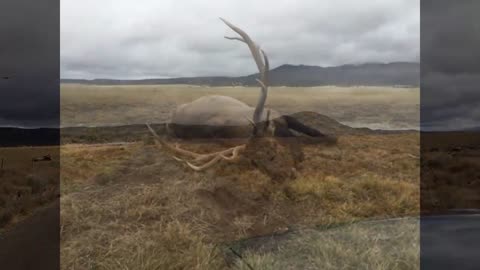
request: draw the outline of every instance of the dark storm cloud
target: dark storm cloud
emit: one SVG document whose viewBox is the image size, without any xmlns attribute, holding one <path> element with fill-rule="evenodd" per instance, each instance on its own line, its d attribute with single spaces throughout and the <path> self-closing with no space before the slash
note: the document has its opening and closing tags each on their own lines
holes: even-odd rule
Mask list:
<svg viewBox="0 0 480 270">
<path fill-rule="evenodd" d="M 422 67 L 421 86 L 421 101 L 422 105 L 421 114 L 422 126 L 427 129 L 460 129 L 480 126 L 480 93 L 478 88 L 480 84 L 480 36 L 480 20 L 477 15 L 477 11 L 480 10 L 480 2 L 476 1 L 422 1 L 421 26 L 422 35 L 421 40 L 421 63 Z"/>
<path fill-rule="evenodd" d="M 224 75 L 238 76 L 256 72 L 255 67 L 246 47 L 238 42 L 223 39 L 224 35 L 235 36 L 217 17 L 224 17 L 247 31 L 266 51 L 270 57 L 273 67 L 283 64 L 337 65 L 349 63 L 404 61 L 418 61 L 419 49 L 419 2 L 409 0 L 363 1 L 346 0 L 334 1 L 303 0 L 299 1 L 274 0 L 264 1 L 245 0 L 231 1 L 194 0 L 142 1 L 142 5 L 131 1 L 82 1 L 66 0 L 62 2 L 61 23 L 61 68 L 62 78 L 131 78 Z"/>
<path fill-rule="evenodd" d="M 0 78 L 0 126 L 16 125 L 29 126 L 59 125 L 59 93 L 58 89 L 59 63 L 59 8 L 58 1 L 52 0 L 37 1 L 19 0 L 3 1 L 0 11 L 0 17 L 3 21 L 0 25 L 0 77 L 11 76 L 8 80 Z"/>
</svg>

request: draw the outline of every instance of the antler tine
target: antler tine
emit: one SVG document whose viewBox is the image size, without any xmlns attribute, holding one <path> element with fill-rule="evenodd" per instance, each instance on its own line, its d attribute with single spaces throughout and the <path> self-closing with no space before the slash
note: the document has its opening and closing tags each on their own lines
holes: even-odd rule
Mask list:
<svg viewBox="0 0 480 270">
<path fill-rule="evenodd" d="M 248 34 L 236 26 L 232 24 L 223 18 L 219 18 L 230 28 L 241 36 L 241 38 L 232 38 L 226 37 L 224 38 L 239 40 L 247 44 L 250 50 L 259 70 L 261 73 L 263 69 L 264 71 L 264 66 L 265 66 L 260 55 L 259 48 L 248 35 Z"/>
<path fill-rule="evenodd" d="M 267 88 L 267 87 L 261 80 L 257 78 L 256 81 L 260 84 L 262 91 L 265 91 L 263 90 Z"/>
<path fill-rule="evenodd" d="M 261 121 L 261 117 L 263 113 L 264 106 L 267 98 L 268 86 L 268 77 L 269 63 L 268 58 L 265 52 L 261 49 L 259 47 L 248 35 L 248 34 L 236 26 L 224 19 L 220 18 L 226 25 L 241 36 L 241 38 L 235 37 L 224 37 L 232 40 L 238 40 L 243 42 L 247 44 L 251 52 L 260 73 L 260 80 L 257 80 L 261 87 L 261 96 L 260 96 L 255 109 L 253 117 L 253 122 L 257 123 Z"/>
<path fill-rule="evenodd" d="M 149 130 L 153 136 L 154 138 L 154 142 L 158 145 L 164 146 L 168 148 L 172 148 L 168 146 L 169 145 L 165 143 L 150 125 L 149 123 L 146 123 L 146 125 Z"/>
<path fill-rule="evenodd" d="M 267 130 L 271 123 L 270 122 L 270 118 L 271 110 L 269 109 L 268 108 L 265 122 L 264 128 L 263 126 L 265 132 L 266 129 Z"/>
<path fill-rule="evenodd" d="M 224 36 L 224 38 L 231 40 L 236 40 L 246 43 L 245 40 L 241 39 L 243 38 L 236 37 L 232 37 Z"/>
<path fill-rule="evenodd" d="M 181 154 L 189 156 L 194 158 L 198 156 L 198 154 L 178 148 L 172 146 L 164 141 L 155 131 L 150 125 L 151 124 L 146 123 L 146 125 L 149 130 L 152 134 L 154 138 L 155 143 L 164 147 L 165 147 L 171 151 L 180 153 Z"/>
<path fill-rule="evenodd" d="M 228 157 L 222 154 L 221 153 L 221 157 L 225 160 L 229 161 L 233 161 L 237 159 L 239 154 L 240 150 L 244 150 L 245 149 L 245 145 L 240 145 L 242 146 L 237 146 L 233 148 L 232 155 L 231 157 Z"/>
<path fill-rule="evenodd" d="M 240 145 L 216 152 L 207 154 L 201 154 L 186 150 L 182 149 L 177 143 L 173 146 L 165 142 L 155 131 L 147 122 L 146 125 L 153 136 L 154 140 L 157 145 L 165 146 L 169 150 L 175 153 L 179 154 L 193 158 L 193 161 L 200 162 L 207 160 L 210 160 L 204 164 L 199 166 L 195 165 L 191 162 L 173 155 L 174 159 L 180 162 L 185 162 L 188 166 L 197 171 L 205 169 L 215 164 L 223 159 L 229 161 L 233 161 L 237 158 L 240 151 L 245 149 L 246 145 L 244 144 Z"/>
<path fill-rule="evenodd" d="M 244 31 L 222 18 L 220 18 L 223 22 L 235 32 L 241 36 L 239 37 L 229 37 L 225 36 L 226 39 L 233 40 L 237 40 L 246 43 L 249 48 L 260 73 L 260 79 L 257 80 L 261 87 L 261 93 L 254 111 L 253 119 L 246 118 L 253 125 L 254 129 L 251 136 L 255 136 L 257 132 L 256 124 L 260 122 L 266 100 L 268 91 L 268 80 L 269 62 L 266 54 Z M 173 146 L 162 139 L 147 122 L 146 124 L 149 130 L 153 134 L 156 145 L 164 146 L 164 147 L 173 152 L 194 159 L 190 161 L 174 156 L 175 159 L 181 162 L 185 162 L 189 167 L 196 171 L 199 171 L 210 167 L 222 160 L 233 161 L 237 159 L 240 151 L 244 150 L 247 146 L 245 144 L 236 146 L 225 150 L 207 154 L 203 154 L 197 153 L 180 148 L 180 145 Z M 208 161 L 202 165 L 196 165 L 191 162 L 199 162 Z M 267 114 L 267 121 L 269 121 L 270 111 Z"/>
<path fill-rule="evenodd" d="M 191 168 L 196 171 L 200 171 L 208 168 L 212 166 L 218 162 L 222 157 L 219 155 L 217 156 L 208 162 L 202 165 L 198 166 L 191 163 L 187 161 L 186 162 L 187 165 Z"/>
<path fill-rule="evenodd" d="M 260 49 L 262 50 L 260 50 L 263 56 L 264 62 L 264 70 L 262 74 L 264 76 L 262 80 L 264 81 L 264 83 L 268 85 L 268 77 L 269 65 L 269 61 L 267 55 L 264 50 Z"/>
<path fill-rule="evenodd" d="M 254 128 L 256 125 L 256 123 L 250 118 L 246 116 L 244 117 L 248 122 L 249 120 L 249 122 Z"/>
<path fill-rule="evenodd" d="M 200 171 L 208 168 L 214 165 L 222 160 L 222 159 L 228 161 L 235 161 L 238 157 L 240 151 L 245 149 L 245 145 L 241 145 L 226 150 L 224 151 L 225 153 L 220 153 L 216 155 L 213 159 L 202 165 L 195 165 L 190 162 L 186 161 L 185 163 L 191 168 L 196 171 Z M 233 151 L 231 156 L 227 156 L 224 154 L 229 151 Z"/>
</svg>

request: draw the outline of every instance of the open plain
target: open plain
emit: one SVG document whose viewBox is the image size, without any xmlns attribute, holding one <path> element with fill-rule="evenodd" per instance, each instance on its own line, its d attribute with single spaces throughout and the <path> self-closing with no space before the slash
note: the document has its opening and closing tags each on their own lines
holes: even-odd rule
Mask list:
<svg viewBox="0 0 480 270">
<path fill-rule="evenodd" d="M 252 105 L 258 96 L 258 88 L 232 87 L 170 86 L 103 86 L 62 84 L 62 126 L 84 126 L 84 129 L 71 129 L 62 133 L 61 165 L 61 262 L 64 269 L 247 269 L 255 264 L 263 270 L 276 255 L 272 253 L 261 255 L 245 249 L 234 251 L 237 241 L 268 235 L 280 237 L 289 233 L 365 220 L 418 216 L 420 209 L 419 176 L 420 172 L 419 145 L 420 137 L 418 131 L 381 132 L 352 129 L 335 122 L 335 127 L 321 126 L 338 137 L 335 144 L 300 143 L 304 158 L 298 167 L 294 178 L 273 181 L 265 173 L 245 162 L 221 163 L 204 171 L 196 172 L 179 162 L 166 151 L 154 145 L 143 122 L 162 123 L 168 120 L 170 110 L 178 105 L 208 94 L 230 95 Z M 418 127 L 419 103 L 419 89 L 405 88 L 357 87 L 353 88 L 325 87 L 299 88 L 273 87 L 269 93 L 268 106 L 285 113 L 310 112 L 307 120 L 313 127 L 323 115 L 352 126 L 388 129 L 413 129 Z M 403 269 L 418 269 L 418 227 L 415 222 L 406 222 L 392 230 L 391 241 L 378 244 L 376 230 L 365 233 L 364 229 L 351 229 L 346 234 L 363 251 L 365 264 L 356 269 L 389 269 L 399 266 Z M 305 258 L 300 258 L 304 267 L 331 269 L 345 268 L 359 262 L 350 256 L 338 257 L 343 244 L 335 241 L 336 237 L 317 238 L 303 234 L 305 241 Z M 183 148 L 204 152 L 225 148 L 225 144 L 217 141 L 197 142 L 182 141 Z M 145 133 L 135 137 L 100 126 L 125 125 L 125 129 Z M 395 246 L 395 256 L 377 252 L 381 245 Z M 344 254 L 357 252 L 352 245 Z"/>
<path fill-rule="evenodd" d="M 62 126 L 96 126 L 142 124 L 146 122 L 157 123 L 165 123 L 170 117 L 170 111 L 180 104 L 190 102 L 200 97 L 208 95 L 221 95 L 230 96 L 246 103 L 251 106 L 255 106 L 259 93 L 258 87 L 215 87 L 188 85 L 121 85 L 113 86 L 105 85 L 63 84 L 61 88 L 61 120 Z M 353 127 L 369 127 L 375 129 L 418 129 L 420 108 L 420 92 L 418 88 L 384 87 L 369 87 L 365 86 L 351 87 L 324 86 L 320 87 L 270 87 L 266 106 L 286 114 L 290 114 L 298 112 L 310 111 L 326 115 L 340 122 Z"/>
</svg>

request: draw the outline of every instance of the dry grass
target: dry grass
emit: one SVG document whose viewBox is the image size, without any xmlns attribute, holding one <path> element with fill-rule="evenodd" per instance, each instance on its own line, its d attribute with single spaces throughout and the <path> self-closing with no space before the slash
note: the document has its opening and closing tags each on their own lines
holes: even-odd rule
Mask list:
<svg viewBox="0 0 480 270">
<path fill-rule="evenodd" d="M 61 210 L 62 268 L 68 269 L 228 269 L 223 257 L 222 245 L 238 239 L 283 231 L 287 226 L 305 228 L 371 218 L 380 218 L 417 215 L 419 211 L 419 162 L 417 158 L 419 149 L 419 135 L 414 133 L 396 135 L 342 136 L 336 146 L 307 145 L 304 149 L 306 158 L 298 172 L 297 180 L 280 183 L 272 182 L 259 171 L 238 165 L 222 164 L 205 172 L 196 173 L 189 170 L 162 151 L 142 143 L 119 146 L 97 147 L 78 145 L 67 145 L 62 148 L 62 186 Z M 323 259 L 327 256 L 334 260 L 347 244 L 342 242 L 333 246 L 334 238 L 326 239 L 320 237 L 304 248 L 309 250 L 311 258 Z M 356 259 L 373 265 L 369 269 L 385 269 L 395 261 L 380 265 L 385 253 L 370 253 Z M 365 241 L 361 230 L 346 232 L 346 236 L 356 234 L 357 243 L 363 242 L 374 250 L 378 250 L 378 243 Z M 321 255 L 317 246 L 320 240 L 332 243 L 331 248 Z M 263 267 L 270 259 L 278 255 L 272 254 L 257 259 Z M 413 246 L 403 256 L 410 259 L 415 250 Z M 353 254 L 353 248 L 345 250 L 344 257 Z"/>
<path fill-rule="evenodd" d="M 468 208 L 480 208 L 480 173 L 478 169 L 480 165 L 480 137 L 478 132 L 447 132 L 445 133 L 422 134 L 422 180 L 421 184 L 422 192 L 422 210 L 426 213 L 439 212 L 455 208 L 459 209 Z"/>
<path fill-rule="evenodd" d="M 319 230 L 305 230 L 297 233 L 289 239 L 281 243 L 279 247 L 267 252 L 260 252 L 249 250 L 243 253 L 244 261 L 236 261 L 236 269 L 243 270 L 249 269 L 246 262 L 255 269 L 327 269 L 374 269 L 378 270 L 403 269 L 420 269 L 420 252 L 419 225 L 416 219 L 407 219 L 398 221 L 359 223 L 325 231 Z"/>
<path fill-rule="evenodd" d="M 109 180 L 115 178 L 114 174 L 120 172 L 119 168 L 124 160 L 132 158 L 128 148 L 120 146 L 103 146 L 72 145 L 61 149 L 61 154 L 62 158 L 61 162 L 62 194 L 68 193 L 85 186 L 98 184 L 100 185 L 107 184 Z"/>
<path fill-rule="evenodd" d="M 59 183 L 59 152 L 58 147 L 6 147 L 0 149 L 0 158 L 4 158 L 4 169 L 0 171 L 0 230 L 5 226 L 13 224 L 27 216 L 41 206 L 53 201 L 59 193 L 58 189 Z M 51 154 L 53 161 L 36 163 L 32 166 L 31 158 L 45 155 Z"/>
<path fill-rule="evenodd" d="M 61 234 L 62 240 L 61 261 L 63 269 L 219 269 L 222 264 L 222 260 L 212 244 L 206 243 L 201 233 L 192 225 L 182 219 L 182 211 L 187 211 L 188 206 L 183 205 L 182 197 L 176 199 L 175 195 L 181 195 L 176 189 L 157 185 L 146 186 L 142 185 L 137 187 L 129 187 L 116 192 L 110 190 L 100 189 L 89 193 L 77 194 L 81 197 L 85 196 L 89 203 L 78 204 L 81 200 L 75 196 L 66 196 L 62 198 L 61 219 Z M 168 192 L 172 196 L 165 196 Z"/>
<path fill-rule="evenodd" d="M 63 126 L 80 125 L 89 125 L 96 126 L 116 124 L 135 124 L 149 122 L 165 122 L 169 119 L 170 111 L 180 104 L 192 101 L 202 96 L 215 94 L 231 96 L 254 106 L 258 97 L 259 91 L 258 87 L 206 87 L 187 85 L 144 85 L 122 86 L 105 86 L 66 84 L 61 84 L 61 122 Z M 372 128 L 418 128 L 419 116 L 419 88 L 369 87 L 344 87 L 326 86 L 324 87 L 271 87 L 266 105 L 284 113 L 293 113 L 301 111 L 313 111 L 330 116 L 337 120 L 352 126 L 368 126 Z"/>
<path fill-rule="evenodd" d="M 296 200 L 315 200 L 318 205 L 325 211 L 325 215 L 330 216 L 336 220 L 354 217 L 358 218 L 387 215 L 398 216 L 414 214 L 414 209 L 418 208 L 418 201 L 411 199 L 419 196 L 414 183 L 402 182 L 380 177 L 373 174 L 365 174 L 356 178 L 344 180 L 334 176 L 320 177 L 313 176 L 300 178 L 290 184 L 290 192 Z"/>
<path fill-rule="evenodd" d="M 221 269 L 245 267 L 240 264 L 229 266 L 224 259 L 224 247 L 233 241 L 254 236 L 283 232 L 288 228 L 306 228 L 372 218 L 382 218 L 417 215 L 419 210 L 419 137 L 416 133 L 393 135 L 341 136 L 337 146 L 305 145 L 305 160 L 298 169 L 298 177 L 293 181 L 273 182 L 263 173 L 244 164 L 221 164 L 202 173 L 192 172 L 164 152 L 145 142 L 118 146 L 66 145 L 62 147 L 61 250 L 62 269 Z M 256 103 L 258 87 L 201 87 L 184 85 L 136 86 L 102 86 L 65 84 L 61 88 L 61 105 L 62 125 L 99 125 L 165 122 L 169 117 L 169 112 L 178 105 L 208 94 L 228 95 L 252 105 Z M 419 110 L 419 90 L 378 87 L 341 88 L 337 87 L 273 87 L 269 93 L 268 105 L 282 112 L 313 111 L 324 114 L 351 125 L 365 125 L 378 128 L 418 128 Z M 303 248 L 313 266 L 321 265 L 318 259 L 327 262 L 354 256 L 354 252 L 346 242 L 336 243 L 331 236 L 310 237 Z M 387 249 L 384 253 L 368 253 L 351 262 L 371 264 L 367 269 L 384 269 L 388 266 L 395 266 L 396 259 L 381 265 L 382 257 L 391 255 Z M 374 251 L 383 246 L 365 238 L 364 228 L 341 233 L 353 242 L 366 244 Z M 258 257 L 259 269 L 268 269 L 274 266 L 278 253 Z M 200 151 L 211 151 L 222 146 L 206 143 L 202 145 L 184 145 Z M 402 258 L 411 259 L 417 251 L 415 247 L 402 249 L 400 245 L 396 251 L 404 253 Z M 330 248 L 321 253 L 319 248 L 324 240 Z M 412 262 L 404 269 L 417 268 Z M 252 254 L 249 260 L 254 260 L 258 254 Z M 408 238 L 402 245 L 416 239 Z"/>
</svg>

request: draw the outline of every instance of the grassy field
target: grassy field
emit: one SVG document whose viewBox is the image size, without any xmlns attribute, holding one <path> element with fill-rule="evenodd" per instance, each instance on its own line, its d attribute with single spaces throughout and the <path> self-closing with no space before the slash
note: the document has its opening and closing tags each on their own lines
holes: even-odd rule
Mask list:
<svg viewBox="0 0 480 270">
<path fill-rule="evenodd" d="M 397 269 L 419 269 L 420 259 L 420 236 L 418 219 L 408 218 L 395 220 L 362 222 L 350 224 L 326 230 L 318 229 L 307 229 L 292 233 L 283 239 L 275 241 L 268 237 L 260 239 L 255 239 L 255 243 L 261 241 L 260 245 L 245 241 L 241 243 L 260 247 L 254 249 L 250 248 L 242 254 L 243 260 L 237 260 L 235 266 L 239 269 L 261 269 L 265 270 L 272 269 L 325 269 L 329 270 L 344 269 L 380 269 L 384 270 Z"/>
<path fill-rule="evenodd" d="M 422 135 L 422 149 L 418 132 L 384 134 L 376 133 L 347 133 L 339 135 L 337 143 L 332 145 L 307 144 L 301 145 L 305 156 L 293 180 L 273 181 L 258 169 L 241 162 L 233 164 L 224 163 L 202 172 L 194 172 L 176 160 L 167 152 L 154 146 L 135 126 L 125 130 L 89 130 L 85 129 L 71 130 L 62 148 L 38 147 L 0 148 L 0 156 L 5 158 L 4 170 L 0 174 L 0 226 L 14 223 L 55 198 L 59 167 L 61 186 L 61 269 L 250 269 L 249 265 L 256 269 L 419 269 L 419 235 L 417 218 L 406 218 L 394 223 L 354 223 L 360 225 L 336 226 L 364 220 L 419 216 L 420 208 L 435 211 L 450 208 L 478 207 L 478 152 L 479 138 L 477 133 L 451 133 Z M 254 105 L 259 88 L 174 86 L 108 86 L 62 85 L 62 125 L 93 125 L 162 122 L 168 119 L 169 111 L 177 105 L 207 94 L 226 94 Z M 311 88 L 278 88 L 270 92 L 269 105 L 284 112 L 315 111 L 352 125 L 389 128 L 416 128 L 418 124 L 418 89 L 317 87 Z M 214 142 L 195 144 L 184 143 L 184 148 L 207 152 L 225 147 Z M 51 153 L 53 161 L 31 165 L 31 158 Z M 270 249 L 262 250 L 255 244 L 238 249 L 238 243 L 250 243 L 253 239 L 261 239 L 262 248 L 271 245 Z M 229 248 L 237 249 L 243 259 L 236 257 Z M 112 141 L 131 143 L 108 144 L 110 135 Z"/>
<path fill-rule="evenodd" d="M 240 261 L 229 266 L 225 260 L 225 247 L 233 241 L 260 235 L 280 234 L 292 228 L 309 228 L 373 218 L 387 218 L 419 215 L 419 137 L 417 133 L 406 134 L 342 136 L 335 146 L 304 145 L 305 159 L 296 179 L 283 182 L 273 182 L 258 170 L 239 164 L 223 164 L 201 173 L 191 171 L 162 150 L 141 142 L 132 144 L 99 146 L 70 144 L 62 147 L 61 252 L 63 269 L 246 269 Z M 383 256 L 390 253 L 374 253 L 380 248 L 374 240 L 364 243 L 366 269 L 384 269 L 413 258 L 403 269 L 418 269 L 415 262 L 419 246 L 411 243 L 417 238 L 413 224 L 397 229 L 397 234 L 405 235 L 392 252 L 404 252 L 403 256 L 390 258 L 387 264 L 381 264 Z M 319 250 L 327 249 L 325 255 L 333 261 L 344 244 L 335 242 L 333 238 L 325 242 L 318 240 L 303 247 L 311 252 L 309 256 L 315 256 Z M 277 255 L 247 253 L 249 261 L 265 268 Z M 363 259 L 346 254 L 353 254 L 353 249 L 345 250 L 343 259 L 352 258 L 352 263 Z M 356 241 L 359 245 L 366 236 L 358 232 Z M 376 231 L 369 231 L 369 237 L 375 238 Z M 205 145 L 204 152 L 213 147 Z"/>
<path fill-rule="evenodd" d="M 88 125 L 135 124 L 149 122 L 158 123 L 165 122 L 169 119 L 170 111 L 180 104 L 192 101 L 202 96 L 215 94 L 231 96 L 254 106 L 259 94 L 259 87 L 207 87 L 187 85 L 155 85 L 105 86 L 70 84 L 61 84 L 61 122 L 63 126 Z M 418 128 L 419 118 L 419 107 L 420 97 L 418 88 L 368 87 L 344 87 L 327 86 L 323 87 L 274 87 L 270 88 L 266 105 L 284 113 L 293 113 L 301 111 L 312 111 L 326 115 L 351 126 L 365 126 L 373 128 L 390 129 L 411 129 Z"/>
<path fill-rule="evenodd" d="M 59 196 L 59 149 L 57 145 L 56 147 L 0 147 L 0 159 L 3 159 L 3 170 L 0 168 L 0 230 L 9 225 L 14 223 L 27 216 L 38 208 L 49 203 Z M 52 161 L 32 163 L 31 158 L 38 157 L 48 154 L 52 155 Z"/>
<path fill-rule="evenodd" d="M 114 145 L 64 144 L 61 150 L 61 260 L 63 269 L 247 269 L 241 261 L 229 261 L 228 247 L 237 241 L 263 235 L 281 235 L 294 229 L 299 230 L 369 219 L 414 216 L 419 215 L 419 134 L 415 132 L 393 134 L 343 134 L 334 145 L 305 144 L 302 147 L 306 159 L 298 166 L 295 179 L 274 182 L 258 169 L 244 162 L 229 164 L 223 163 L 203 172 L 194 172 L 176 160 L 167 152 L 152 145 L 150 140 L 141 140 L 128 144 Z M 230 95 L 251 105 L 256 103 L 259 91 L 258 87 L 204 87 L 183 85 L 139 86 L 103 86 L 64 84 L 61 88 L 61 106 L 62 126 L 159 123 L 167 121 L 171 110 L 179 104 L 210 94 Z M 273 87 L 269 93 L 267 105 L 285 113 L 312 111 L 324 114 L 349 125 L 379 128 L 417 128 L 419 115 L 419 89 L 370 87 L 343 88 L 337 87 Z M 340 234 L 365 250 L 363 257 L 355 257 L 353 249 L 329 236 L 303 236 L 292 242 L 286 242 L 287 246 L 298 246 L 299 241 L 307 241 L 302 248 L 307 257 L 290 254 L 309 264 L 304 269 L 319 267 L 318 259 L 340 267 L 363 262 L 366 269 L 386 269 L 402 264 L 404 269 L 418 269 L 417 258 L 418 252 L 416 224 L 410 223 L 396 228 L 394 235 L 404 235 L 399 241 L 389 244 L 393 248 L 378 252 L 386 244 L 379 244 L 376 239 L 385 233 L 381 230 L 354 229 Z M 245 259 L 257 269 L 271 269 L 282 264 L 278 258 L 288 253 L 258 253 L 253 250 L 245 250 Z M 185 142 L 185 147 L 207 152 L 223 147 L 213 142 L 194 146 Z M 402 254 L 383 263 L 392 252 Z M 75 132 L 71 132 L 68 142 L 75 142 Z M 100 134 L 88 134 L 95 137 Z"/>
</svg>

